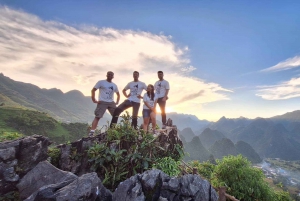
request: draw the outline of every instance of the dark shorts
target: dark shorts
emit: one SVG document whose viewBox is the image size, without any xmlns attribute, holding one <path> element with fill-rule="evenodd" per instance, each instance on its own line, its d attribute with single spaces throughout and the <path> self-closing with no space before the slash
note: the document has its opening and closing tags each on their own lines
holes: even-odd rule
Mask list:
<svg viewBox="0 0 300 201">
<path fill-rule="evenodd" d="M 151 111 L 150 109 L 143 109 L 142 114 L 144 119 L 145 118 L 150 117 Z"/>
</svg>

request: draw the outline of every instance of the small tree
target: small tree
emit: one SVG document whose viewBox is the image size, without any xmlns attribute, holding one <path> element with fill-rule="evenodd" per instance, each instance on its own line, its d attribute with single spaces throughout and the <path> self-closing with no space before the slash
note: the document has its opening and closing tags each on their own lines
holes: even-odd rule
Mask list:
<svg viewBox="0 0 300 201">
<path fill-rule="evenodd" d="M 269 186 L 265 180 L 264 182 L 264 174 L 260 169 L 252 167 L 250 161 L 240 155 L 236 156 L 226 156 L 221 160 L 217 160 L 217 164 L 212 175 L 212 181 L 213 186 L 217 187 L 226 186 L 228 194 L 235 196 L 237 199 L 245 201 L 261 200 L 264 201 L 287 201 L 291 200 L 288 193 L 282 192 L 276 192 L 271 188 Z"/>
</svg>

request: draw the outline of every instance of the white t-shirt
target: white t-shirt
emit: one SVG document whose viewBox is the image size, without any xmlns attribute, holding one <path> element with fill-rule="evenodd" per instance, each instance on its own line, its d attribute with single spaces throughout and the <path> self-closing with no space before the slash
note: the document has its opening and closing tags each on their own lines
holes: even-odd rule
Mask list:
<svg viewBox="0 0 300 201">
<path fill-rule="evenodd" d="M 132 81 L 133 82 L 130 82 L 126 85 L 124 89 L 126 90 L 130 89 L 130 95 L 128 99 L 129 100 L 135 102 L 140 103 L 140 99 L 136 96 L 143 94 L 142 93 L 143 90 L 147 90 L 147 87 L 145 83 L 140 81 L 136 82 Z"/>
<path fill-rule="evenodd" d="M 154 97 L 152 101 L 149 96 L 148 96 L 146 92 L 143 97 L 143 101 L 148 103 L 148 104 L 152 109 L 154 106 L 155 101 L 157 98 L 156 94 L 154 94 Z M 147 107 L 145 103 L 144 102 L 143 109 L 151 109 Z"/>
<path fill-rule="evenodd" d="M 98 99 L 99 101 L 112 102 L 114 101 L 114 94 L 115 92 L 119 92 L 118 89 L 117 85 L 112 82 L 108 82 L 107 80 L 102 80 L 98 81 L 94 87 L 94 88 L 99 89 L 99 97 Z"/>
<path fill-rule="evenodd" d="M 157 96 L 157 98 L 161 98 L 165 96 L 166 92 L 166 90 L 169 90 L 170 89 L 169 82 L 165 80 L 160 81 L 160 80 L 156 82 L 154 86 L 155 92 L 155 93 Z"/>
</svg>

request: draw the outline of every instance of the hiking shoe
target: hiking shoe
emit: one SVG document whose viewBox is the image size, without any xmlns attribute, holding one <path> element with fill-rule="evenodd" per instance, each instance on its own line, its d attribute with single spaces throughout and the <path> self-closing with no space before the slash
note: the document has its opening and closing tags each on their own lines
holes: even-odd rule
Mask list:
<svg viewBox="0 0 300 201">
<path fill-rule="evenodd" d="M 94 136 L 94 132 L 92 132 L 90 131 L 88 135 L 89 137 L 93 137 Z"/>
</svg>

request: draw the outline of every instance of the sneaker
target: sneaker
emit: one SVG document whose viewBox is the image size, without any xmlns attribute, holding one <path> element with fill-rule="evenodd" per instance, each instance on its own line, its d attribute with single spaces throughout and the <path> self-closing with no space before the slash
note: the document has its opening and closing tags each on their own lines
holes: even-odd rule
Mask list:
<svg viewBox="0 0 300 201">
<path fill-rule="evenodd" d="M 88 135 L 89 137 L 93 137 L 94 136 L 94 132 L 90 131 Z"/>
</svg>

